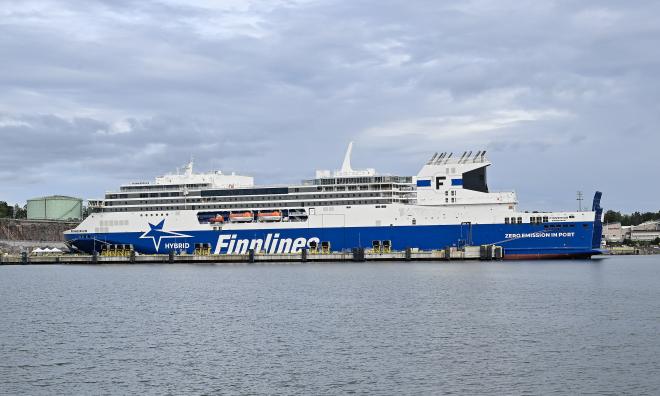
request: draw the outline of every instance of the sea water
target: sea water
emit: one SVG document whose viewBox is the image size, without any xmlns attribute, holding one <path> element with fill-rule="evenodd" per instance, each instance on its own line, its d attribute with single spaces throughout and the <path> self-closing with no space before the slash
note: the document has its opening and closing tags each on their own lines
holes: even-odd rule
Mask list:
<svg viewBox="0 0 660 396">
<path fill-rule="evenodd" d="M 302 394 L 311 395 L 357 393 L 382 394 L 636 394 L 660 394 L 660 255 L 576 261 L 272 264 L 266 265 L 113 265 L 0 266 L 0 394 Z"/>
</svg>

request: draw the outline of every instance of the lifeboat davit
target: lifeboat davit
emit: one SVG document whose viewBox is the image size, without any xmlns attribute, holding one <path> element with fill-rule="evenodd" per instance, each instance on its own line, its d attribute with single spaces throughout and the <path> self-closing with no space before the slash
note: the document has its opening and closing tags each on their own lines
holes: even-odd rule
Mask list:
<svg viewBox="0 0 660 396">
<path fill-rule="evenodd" d="M 253 221 L 253 216 L 252 212 L 246 211 L 247 212 L 234 213 L 230 214 L 229 218 L 231 222 L 249 222 Z"/>
<path fill-rule="evenodd" d="M 224 223 L 224 217 L 221 215 L 216 215 L 216 216 L 210 219 L 209 222 L 213 224 L 222 223 Z"/>
<path fill-rule="evenodd" d="M 280 211 L 270 211 L 266 212 L 259 212 L 258 217 L 259 221 L 279 221 L 282 219 L 282 215 Z"/>
</svg>

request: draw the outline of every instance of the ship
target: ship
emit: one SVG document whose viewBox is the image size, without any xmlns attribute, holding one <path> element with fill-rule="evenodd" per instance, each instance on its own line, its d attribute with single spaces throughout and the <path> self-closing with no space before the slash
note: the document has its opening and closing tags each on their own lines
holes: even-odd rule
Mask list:
<svg viewBox="0 0 660 396">
<path fill-rule="evenodd" d="M 452 152 L 434 153 L 415 176 L 380 174 L 373 169 L 353 169 L 351 162 L 353 143 L 348 145 L 341 168 L 333 171 L 317 170 L 314 178 L 290 185 L 254 185 L 254 177 L 218 171 L 194 173 L 192 159 L 183 170 L 156 177 L 154 181 L 123 184 L 117 190 L 106 193 L 104 199 L 89 200 L 90 214 L 75 228 L 64 233 L 66 243 L 72 250 L 92 254 L 120 246 L 138 254 L 195 254 L 201 251 L 211 254 L 294 254 L 305 250 L 335 252 L 386 247 L 394 252 L 409 249 L 423 251 L 486 245 L 502 246 L 504 259 L 588 258 L 601 253 L 602 221 L 601 192 L 595 193 L 591 210 L 566 212 L 519 211 L 516 192 L 490 192 L 487 182 L 487 169 L 491 164 L 484 151 L 467 152 L 454 156 Z"/>
</svg>

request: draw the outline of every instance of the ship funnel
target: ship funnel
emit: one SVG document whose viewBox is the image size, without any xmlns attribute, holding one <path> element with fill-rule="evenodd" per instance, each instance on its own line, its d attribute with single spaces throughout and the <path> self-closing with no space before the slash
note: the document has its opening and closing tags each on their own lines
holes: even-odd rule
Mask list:
<svg viewBox="0 0 660 396">
<path fill-rule="evenodd" d="M 467 153 L 468 152 L 464 152 L 458 162 L 459 163 L 463 162 L 462 161 L 465 157 Z"/>
</svg>

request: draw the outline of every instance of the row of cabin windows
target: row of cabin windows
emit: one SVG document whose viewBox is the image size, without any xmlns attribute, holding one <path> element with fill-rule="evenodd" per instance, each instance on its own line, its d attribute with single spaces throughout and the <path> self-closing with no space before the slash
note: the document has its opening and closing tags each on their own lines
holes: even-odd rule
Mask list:
<svg viewBox="0 0 660 396">
<path fill-rule="evenodd" d="M 505 224 L 522 224 L 522 217 L 510 217 L 512 218 L 506 217 L 505 220 Z"/>
<path fill-rule="evenodd" d="M 530 217 L 530 224 L 538 224 L 546 223 L 550 222 L 548 216 L 532 216 L 534 217 Z M 522 221 L 523 223 L 522 217 L 506 217 L 505 220 L 505 224 L 522 224 Z M 569 227 L 569 225 L 564 225 L 564 227 Z M 569 217 L 574 218 L 574 215 Z"/>
<path fill-rule="evenodd" d="M 362 205 L 369 204 L 392 203 L 392 200 L 388 199 L 380 199 L 378 200 L 357 200 L 345 202 L 346 201 L 337 201 L 297 203 L 296 204 L 283 202 L 279 203 L 265 204 L 237 204 L 215 205 L 199 205 L 189 204 L 185 206 L 185 209 L 193 210 L 202 209 L 222 209 L 255 208 L 275 208 L 279 207 L 283 208 L 295 206 L 338 206 L 347 204 Z M 107 212 L 144 211 L 171 210 L 180 210 L 184 209 L 183 205 L 179 205 L 177 206 L 151 207 L 131 208 L 113 208 L 104 210 Z"/>
<path fill-rule="evenodd" d="M 219 199 L 199 198 L 194 198 L 174 200 L 153 200 L 131 201 L 125 201 L 105 202 L 105 206 L 118 206 L 146 204 L 154 205 L 155 204 L 188 204 L 212 202 L 239 202 L 256 201 L 275 200 L 270 197 L 262 198 L 254 197 L 254 199 L 248 198 L 241 199 L 239 198 Z M 389 198 L 393 195 L 385 193 L 371 193 L 367 194 L 358 194 L 354 195 L 348 194 L 339 194 L 317 195 L 303 197 L 299 196 L 285 196 L 278 200 L 284 200 L 289 201 L 299 199 L 317 199 L 340 198 L 376 198 L 380 197 Z"/>
<path fill-rule="evenodd" d="M 104 206 L 116 206 L 142 204 L 154 204 L 181 203 L 185 202 L 189 203 L 200 202 L 229 202 L 258 201 L 277 201 L 281 200 L 312 199 L 347 198 L 370 197 L 388 197 L 393 195 L 391 191 L 389 192 L 348 194 L 350 193 L 338 194 L 325 194 L 303 195 L 258 196 L 240 197 L 211 197 L 199 198 L 195 197 L 181 198 L 174 200 L 151 200 L 129 201 L 105 201 Z M 395 192 L 394 195 L 398 196 L 403 196 L 406 194 Z"/>
<path fill-rule="evenodd" d="M 182 196 L 181 187 L 174 187 L 179 191 L 171 192 L 150 192 L 147 190 L 169 190 L 175 188 L 156 186 L 147 187 L 143 186 L 132 188 L 121 188 L 121 193 L 111 193 L 106 195 L 106 199 L 123 199 L 135 197 L 145 198 L 148 197 L 159 197 Z M 404 186 L 389 184 L 363 184 L 361 185 L 354 185 L 330 187 L 323 188 L 324 191 L 330 191 L 334 190 L 338 191 L 375 190 L 390 190 L 403 188 Z M 314 191 L 310 188 L 302 188 L 298 187 L 289 189 L 294 192 L 309 192 Z M 208 185 L 189 185 L 185 188 L 192 189 L 200 189 Z M 242 189 L 236 189 L 234 195 L 247 195 L 249 194 L 239 194 L 245 190 Z M 317 189 L 321 191 L 322 187 L 318 185 Z"/>
<path fill-rule="evenodd" d="M 337 178 L 325 178 L 308 180 L 305 182 L 312 184 L 318 185 L 319 184 L 323 185 L 336 184 L 353 184 L 376 183 L 386 182 L 393 183 L 412 183 L 412 177 L 408 176 L 377 176 L 373 177 L 359 177 Z"/>
<path fill-rule="evenodd" d="M 169 197 L 176 197 L 181 196 L 181 192 L 177 191 L 178 192 L 171 192 L 149 193 L 144 193 L 123 194 L 125 193 L 119 194 L 107 194 L 105 199 L 118 199 L 141 198 L 146 198 Z"/>
<path fill-rule="evenodd" d="M 132 186 L 123 186 L 119 188 L 121 192 L 135 191 L 154 190 L 181 190 L 185 185 L 162 185 L 158 184 L 154 185 L 142 184 Z M 196 184 L 188 184 L 184 187 L 190 189 L 204 188 L 210 186 L 210 184 L 206 183 Z"/>
</svg>

